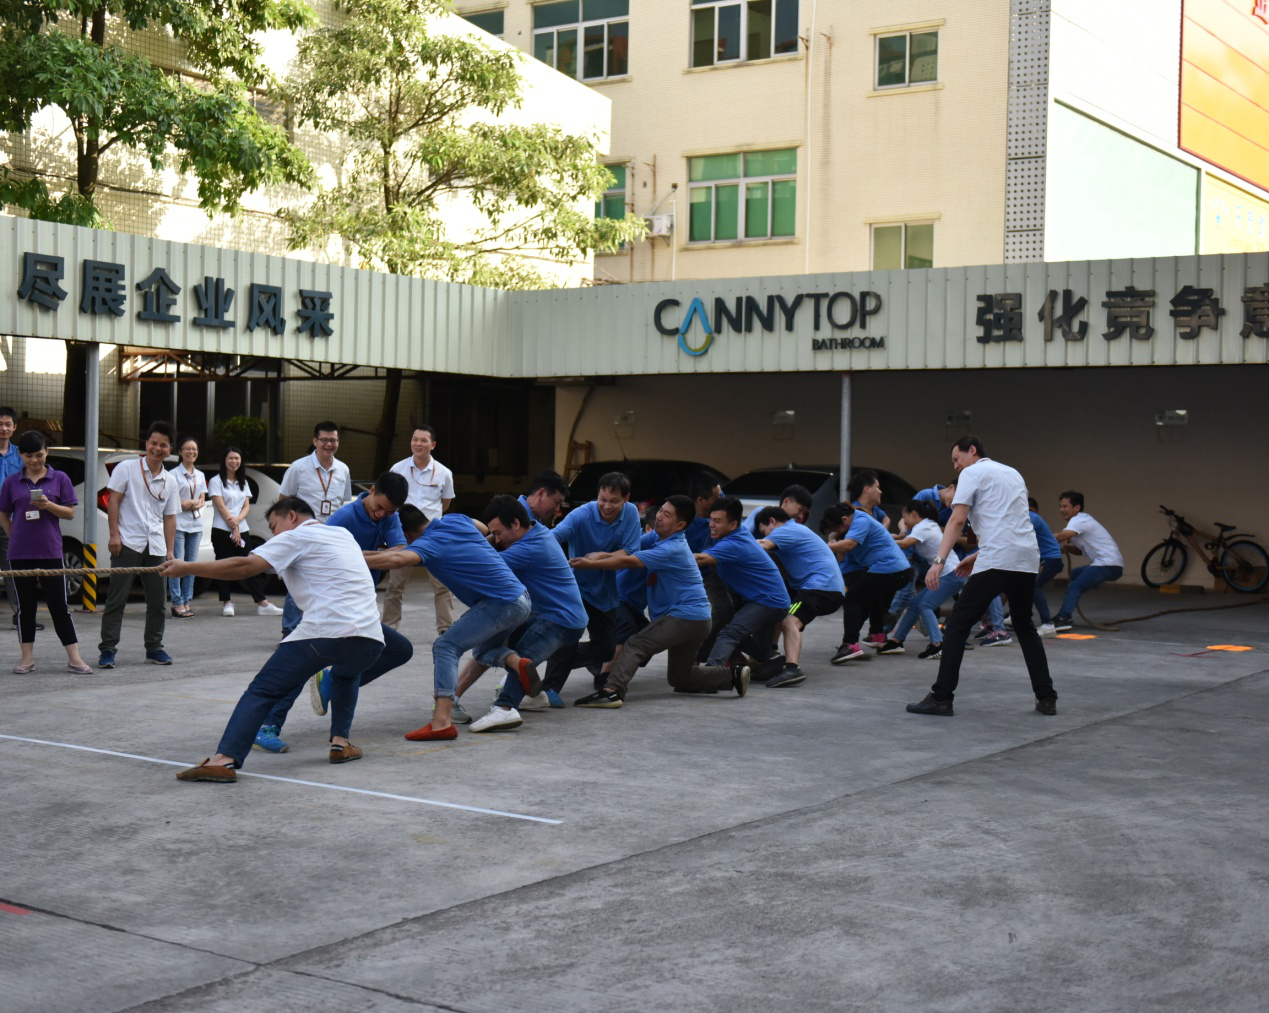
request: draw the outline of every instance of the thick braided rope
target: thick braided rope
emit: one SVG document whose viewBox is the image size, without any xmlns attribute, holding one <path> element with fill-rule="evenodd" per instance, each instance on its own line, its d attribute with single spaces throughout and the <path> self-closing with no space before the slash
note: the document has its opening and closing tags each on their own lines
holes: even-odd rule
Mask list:
<svg viewBox="0 0 1269 1013">
<path fill-rule="evenodd" d="M 159 566 L 148 567 L 78 568 L 0 570 L 0 576 L 51 576 L 96 574 L 97 575 L 126 574 L 140 574 L 157 573 L 161 570 Z"/>
</svg>

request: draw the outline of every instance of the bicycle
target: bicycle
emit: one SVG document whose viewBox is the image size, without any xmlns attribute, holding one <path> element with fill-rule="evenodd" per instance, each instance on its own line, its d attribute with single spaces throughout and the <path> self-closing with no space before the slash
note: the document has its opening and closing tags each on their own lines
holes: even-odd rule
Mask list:
<svg viewBox="0 0 1269 1013">
<path fill-rule="evenodd" d="M 1153 588 L 1178 583 L 1188 564 L 1187 541 L 1205 563 L 1207 570 L 1233 590 L 1245 593 L 1254 593 L 1264 588 L 1269 581 L 1269 553 L 1247 534 L 1233 533 L 1235 526 L 1216 522 L 1219 533 L 1214 535 L 1198 530 L 1182 516 L 1161 505 L 1160 511 L 1168 517 L 1172 530 L 1168 537 L 1149 551 L 1143 560 L 1141 574 L 1146 585 Z M 1208 540 L 1201 543 L 1196 535 Z"/>
</svg>

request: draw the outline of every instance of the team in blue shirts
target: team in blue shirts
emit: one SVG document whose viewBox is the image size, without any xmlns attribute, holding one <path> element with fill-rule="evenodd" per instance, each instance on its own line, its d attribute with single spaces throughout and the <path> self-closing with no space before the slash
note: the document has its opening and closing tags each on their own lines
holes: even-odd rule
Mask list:
<svg viewBox="0 0 1269 1013">
<path fill-rule="evenodd" d="M 884 612 L 899 591 L 913 582 L 914 572 L 911 562 L 886 528 L 865 511 L 846 504 L 839 504 L 826 512 L 825 524 L 837 537 L 829 541 L 828 548 L 836 554 L 852 553 L 864 572 L 853 577 L 843 600 L 843 641 L 831 660 L 832 664 L 839 665 L 864 654 L 860 636 L 864 620 L 879 610 Z"/>
</svg>

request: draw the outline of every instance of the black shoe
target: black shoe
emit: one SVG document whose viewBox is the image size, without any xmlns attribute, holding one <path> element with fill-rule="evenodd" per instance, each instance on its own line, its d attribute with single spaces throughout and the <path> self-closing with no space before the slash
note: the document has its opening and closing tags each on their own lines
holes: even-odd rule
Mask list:
<svg viewBox="0 0 1269 1013">
<path fill-rule="evenodd" d="M 1056 705 L 1057 696 L 1050 696 L 1042 698 L 1038 698 L 1036 702 L 1035 709 L 1038 713 L 1048 716 L 1055 716 L 1057 712 Z"/>
<path fill-rule="evenodd" d="M 938 644 L 930 643 L 923 651 L 918 654 L 918 659 L 928 659 L 932 660 L 941 658 L 942 644 Z"/>
<path fill-rule="evenodd" d="M 938 716 L 953 716 L 953 704 L 951 700 L 941 701 L 934 698 L 932 693 L 928 693 L 924 699 L 917 703 L 907 705 L 906 710 L 911 713 Z"/>
<path fill-rule="evenodd" d="M 903 643 L 888 638 L 885 643 L 878 648 L 876 652 L 878 655 L 895 654 L 902 654 L 906 652 Z"/>
<path fill-rule="evenodd" d="M 1056 632 L 1062 632 L 1072 630 L 1072 620 L 1068 617 L 1060 616 L 1054 616 L 1052 622 Z"/>
<path fill-rule="evenodd" d="M 783 669 L 785 662 L 785 655 L 776 653 L 773 657 L 751 669 L 751 681 L 765 682 L 777 674 Z"/>
<path fill-rule="evenodd" d="M 797 665 L 786 665 L 778 674 L 770 678 L 765 685 L 769 688 L 789 687 L 801 684 L 806 678 L 805 674 Z"/>
<path fill-rule="evenodd" d="M 574 701 L 574 706 L 581 707 L 614 709 L 622 706 L 624 701 L 616 691 L 605 689 L 599 689 L 593 693 Z"/>
<path fill-rule="evenodd" d="M 731 670 L 732 682 L 732 686 L 738 697 L 742 697 L 746 695 L 751 681 L 751 668 L 747 665 L 740 664 L 732 666 Z"/>
</svg>

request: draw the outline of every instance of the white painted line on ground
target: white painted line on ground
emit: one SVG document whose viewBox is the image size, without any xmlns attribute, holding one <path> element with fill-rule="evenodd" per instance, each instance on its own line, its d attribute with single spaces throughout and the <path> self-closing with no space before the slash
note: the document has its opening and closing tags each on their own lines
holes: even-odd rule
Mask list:
<svg viewBox="0 0 1269 1013">
<path fill-rule="evenodd" d="M 239 770 L 239 777 L 250 777 L 396 800 L 552 825 L 559 825 L 564 821 L 484 808 L 339 785 L 243 771 Z M 63 748 L 184 768 L 191 765 L 186 762 L 169 760 L 73 744 L 1 734 L 0 739 Z"/>
</svg>

